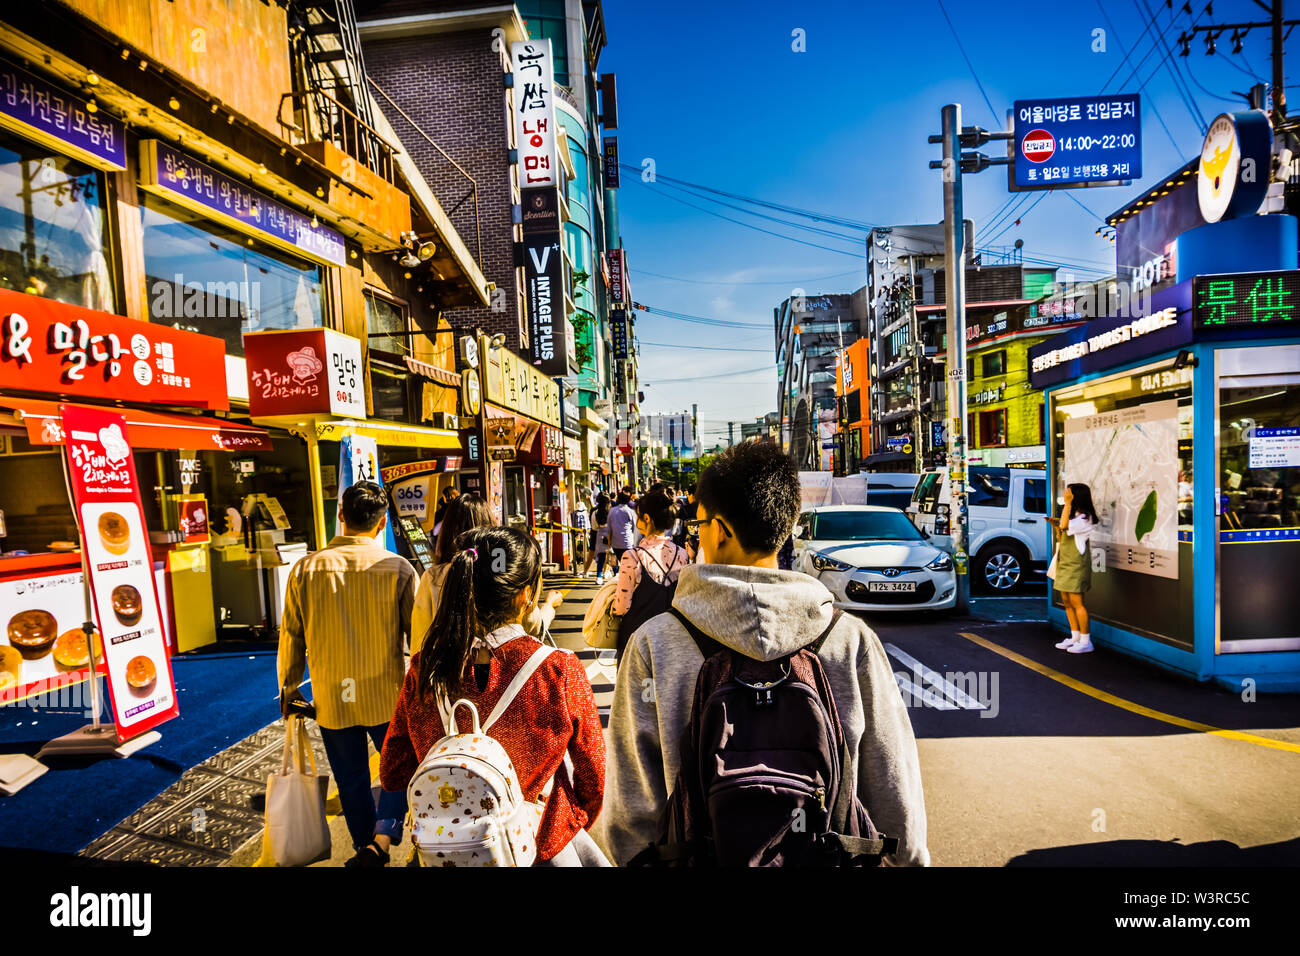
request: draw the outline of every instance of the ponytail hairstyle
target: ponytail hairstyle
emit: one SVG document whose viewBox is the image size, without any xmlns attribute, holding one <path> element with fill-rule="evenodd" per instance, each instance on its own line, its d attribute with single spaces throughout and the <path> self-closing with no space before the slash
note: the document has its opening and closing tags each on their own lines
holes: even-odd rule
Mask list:
<svg viewBox="0 0 1300 956">
<path fill-rule="evenodd" d="M 472 661 L 475 640 L 516 618 L 515 598 L 522 589 L 532 589 L 534 595 L 540 593 L 541 551 L 533 538 L 517 528 L 489 526 L 470 530 L 458 536 L 441 592 L 438 610 L 422 649 L 417 668 L 417 685 L 424 700 L 454 697 Z"/>
<path fill-rule="evenodd" d="M 1086 483 L 1072 483 L 1067 486 L 1072 493 L 1071 510 L 1071 518 L 1080 515 L 1088 517 L 1094 524 L 1098 524 L 1099 520 L 1095 510 L 1090 488 Z"/>
<path fill-rule="evenodd" d="M 672 527 L 677 515 L 676 503 L 666 486 L 657 482 L 651 489 L 639 497 L 636 502 L 636 510 L 639 518 L 648 517 L 657 532 L 662 533 Z"/>
</svg>

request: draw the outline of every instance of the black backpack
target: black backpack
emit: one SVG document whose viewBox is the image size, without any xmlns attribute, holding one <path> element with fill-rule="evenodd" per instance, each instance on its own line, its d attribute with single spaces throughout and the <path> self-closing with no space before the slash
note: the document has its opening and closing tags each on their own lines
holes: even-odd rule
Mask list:
<svg viewBox="0 0 1300 956">
<path fill-rule="evenodd" d="M 898 842 L 877 832 L 856 794 L 856 765 L 844 736 L 831 690 L 817 653 L 842 614 L 837 610 L 825 631 L 813 643 L 785 657 L 766 662 L 753 660 L 711 640 L 674 608 L 672 609 L 706 658 L 696 681 L 690 718 L 681 744 L 680 769 L 661 819 L 659 840 L 628 862 L 629 866 L 879 866 L 885 854 L 896 852 Z"/>
<path fill-rule="evenodd" d="M 649 550 L 637 547 L 633 552 L 640 551 L 653 562 L 663 574 L 662 582 L 656 582 L 644 567 L 641 579 L 634 590 L 628 612 L 620 620 L 616 648 L 617 661 L 621 661 L 626 646 L 637 629 L 648 620 L 671 609 L 677 582 L 669 579 L 668 570 L 663 567 Z M 677 551 L 669 565 L 670 569 L 677 559 Z"/>
</svg>

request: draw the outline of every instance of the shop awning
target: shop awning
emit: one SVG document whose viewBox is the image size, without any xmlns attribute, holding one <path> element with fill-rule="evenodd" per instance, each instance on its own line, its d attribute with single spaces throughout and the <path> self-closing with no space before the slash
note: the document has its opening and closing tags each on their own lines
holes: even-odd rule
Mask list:
<svg viewBox="0 0 1300 956">
<path fill-rule="evenodd" d="M 451 388 L 459 388 L 461 384 L 461 374 L 454 372 L 448 371 L 430 363 L 414 359 L 406 355 L 404 359 L 406 365 L 411 372 L 422 377 Z"/>
<path fill-rule="evenodd" d="M 339 441 L 347 435 L 358 435 L 375 439 L 378 444 L 391 447 L 412 447 L 451 450 L 459 450 L 461 445 L 459 432 L 380 420 L 355 420 L 330 418 L 315 421 L 316 438 L 320 441 Z"/>
<path fill-rule="evenodd" d="M 93 406 L 122 414 L 126 420 L 128 439 L 134 449 L 169 449 L 237 451 L 270 450 L 273 446 L 265 429 L 213 417 L 152 412 L 129 408 Z M 64 433 L 59 406 L 66 403 L 0 397 L 0 408 L 9 420 L 5 423 L 25 427 L 30 443 L 37 445 L 63 445 Z"/>
</svg>

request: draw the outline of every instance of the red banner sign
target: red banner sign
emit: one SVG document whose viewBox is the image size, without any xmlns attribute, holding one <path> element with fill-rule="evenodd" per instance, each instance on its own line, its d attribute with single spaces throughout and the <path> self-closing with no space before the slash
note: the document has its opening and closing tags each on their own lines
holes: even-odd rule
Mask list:
<svg viewBox="0 0 1300 956">
<path fill-rule="evenodd" d="M 250 413 L 254 418 L 317 413 L 364 419 L 366 415 L 364 385 L 362 379 L 362 354 L 359 340 L 328 329 L 315 329 L 247 333 L 243 336 L 248 378 Z"/>
<path fill-rule="evenodd" d="M 152 558 L 124 416 L 112 412 L 66 404 L 61 410 L 74 503 L 83 540 L 84 560 L 89 573 L 98 633 L 102 636 L 103 660 L 118 739 L 123 742 L 179 714 L 153 569 Z"/>
<path fill-rule="evenodd" d="M 225 349 L 223 340 L 0 288 L 0 389 L 53 393 L 70 398 L 92 396 L 130 402 L 190 406 L 224 410 L 229 408 L 225 370 Z"/>
</svg>

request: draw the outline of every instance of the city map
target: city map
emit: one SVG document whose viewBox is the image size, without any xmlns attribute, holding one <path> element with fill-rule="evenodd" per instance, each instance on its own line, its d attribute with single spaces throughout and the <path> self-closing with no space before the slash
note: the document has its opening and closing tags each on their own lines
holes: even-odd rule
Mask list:
<svg viewBox="0 0 1300 956">
<path fill-rule="evenodd" d="M 1065 420 L 1065 482 L 1089 484 L 1100 523 L 1092 538 L 1094 568 L 1098 570 L 1099 550 L 1104 550 L 1104 568 L 1123 569 L 1170 578 L 1177 578 L 1178 401 L 1168 400 Z"/>
</svg>

